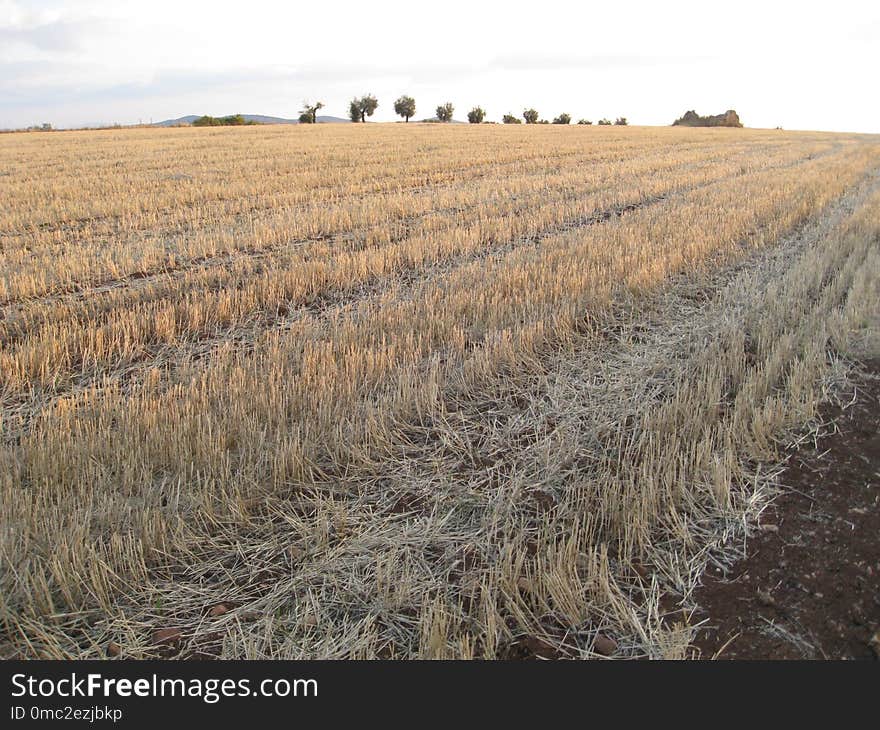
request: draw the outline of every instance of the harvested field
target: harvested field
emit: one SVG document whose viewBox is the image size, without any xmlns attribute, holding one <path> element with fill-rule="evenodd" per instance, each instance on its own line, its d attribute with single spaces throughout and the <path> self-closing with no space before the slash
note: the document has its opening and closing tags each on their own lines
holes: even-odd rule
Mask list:
<svg viewBox="0 0 880 730">
<path fill-rule="evenodd" d="M 0 136 L 0 567 L 1 654 L 26 657 L 425 658 L 685 657 L 698 630 L 693 593 L 708 565 L 728 566 L 774 494 L 785 450 L 816 424 L 819 404 L 844 390 L 856 360 L 880 354 L 880 140 L 875 136 L 747 130 L 409 125 L 378 124 L 102 131 Z"/>
</svg>

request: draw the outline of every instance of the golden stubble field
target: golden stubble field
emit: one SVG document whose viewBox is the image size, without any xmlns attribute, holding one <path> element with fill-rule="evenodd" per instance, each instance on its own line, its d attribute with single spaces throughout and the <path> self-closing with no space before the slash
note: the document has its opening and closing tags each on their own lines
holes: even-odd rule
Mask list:
<svg viewBox="0 0 880 730">
<path fill-rule="evenodd" d="M 816 407 L 859 355 L 876 346 L 880 224 L 880 141 L 877 137 L 759 130 L 469 126 L 377 124 L 103 131 L 0 135 L 0 596 L 3 656 L 450 657 L 687 655 L 690 638 L 689 595 L 706 565 L 731 555 L 770 496 L 780 447 L 808 427 Z"/>
</svg>

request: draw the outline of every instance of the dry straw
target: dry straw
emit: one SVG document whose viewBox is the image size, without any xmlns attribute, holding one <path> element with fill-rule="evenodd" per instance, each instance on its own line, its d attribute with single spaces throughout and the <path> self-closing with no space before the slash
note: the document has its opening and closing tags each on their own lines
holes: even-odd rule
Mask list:
<svg viewBox="0 0 880 730">
<path fill-rule="evenodd" d="M 176 654 L 239 657 L 453 657 L 642 655 L 684 656 L 690 636 L 689 595 L 707 561 L 723 561 L 771 496 L 780 440 L 808 424 L 830 381 L 871 344 L 877 316 L 880 145 L 871 137 L 730 130 L 341 126 L 309 128 L 175 129 L 4 136 L 0 141 L 0 300 L 0 486 L 3 509 L 0 582 L 5 655 L 101 657 L 111 641 L 128 657 Z M 180 629 L 169 642 L 156 630 Z"/>
</svg>

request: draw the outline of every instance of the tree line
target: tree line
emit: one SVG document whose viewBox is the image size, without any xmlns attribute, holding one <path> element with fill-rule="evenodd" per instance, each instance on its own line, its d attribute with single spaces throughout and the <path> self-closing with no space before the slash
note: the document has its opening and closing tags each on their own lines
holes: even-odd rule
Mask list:
<svg viewBox="0 0 880 730">
<path fill-rule="evenodd" d="M 243 126 L 256 125 L 258 122 L 247 120 L 240 114 L 235 114 L 222 117 L 214 117 L 206 115 L 199 117 L 192 122 L 192 126 Z"/>
<path fill-rule="evenodd" d="M 522 111 L 522 119 L 509 113 L 503 115 L 502 120 L 504 124 L 547 124 L 567 125 L 573 120 L 570 115 L 564 112 L 550 121 L 540 118 L 539 112 L 532 107 Z M 380 104 L 373 94 L 366 95 L 352 99 L 349 106 L 349 119 L 355 123 L 365 123 L 367 118 L 372 116 Z M 403 95 L 394 102 L 394 112 L 408 123 L 416 114 L 416 103 L 414 97 Z M 454 105 L 450 101 L 436 107 L 434 118 L 422 121 L 446 123 L 453 121 Z M 299 117 L 300 123 L 317 123 L 317 110 L 325 106 L 320 102 L 315 104 L 305 101 Z M 472 124 L 479 124 L 485 121 L 486 112 L 482 107 L 476 106 L 467 113 L 467 121 Z M 624 126 L 628 124 L 626 117 L 619 117 L 613 122 L 604 118 L 598 121 L 599 126 L 613 125 Z M 576 124 L 583 125 L 593 125 L 592 120 L 580 119 Z"/>
</svg>

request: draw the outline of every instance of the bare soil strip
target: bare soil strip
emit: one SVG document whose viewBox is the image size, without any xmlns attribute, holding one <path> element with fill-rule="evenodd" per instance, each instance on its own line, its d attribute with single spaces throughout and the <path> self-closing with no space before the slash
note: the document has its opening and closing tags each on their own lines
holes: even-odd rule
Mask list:
<svg viewBox="0 0 880 730">
<path fill-rule="evenodd" d="M 825 405 L 820 411 L 821 432 L 790 452 L 779 481 L 782 492 L 762 515 L 759 529 L 748 541 L 748 557 L 724 571 L 718 567 L 708 572 L 694 598 L 705 621 L 694 643 L 701 658 L 738 659 L 880 659 L 880 418 L 880 360 L 873 359 L 852 379 L 851 390 L 841 394 L 842 403 Z"/>
</svg>

